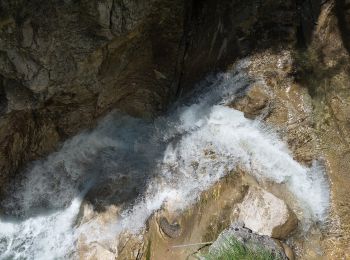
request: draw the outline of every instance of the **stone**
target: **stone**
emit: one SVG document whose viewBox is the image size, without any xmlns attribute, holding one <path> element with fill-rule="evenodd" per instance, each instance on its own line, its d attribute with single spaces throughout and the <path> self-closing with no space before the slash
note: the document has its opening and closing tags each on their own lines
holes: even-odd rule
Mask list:
<svg viewBox="0 0 350 260">
<path fill-rule="evenodd" d="M 80 255 L 81 259 L 93 260 L 97 260 L 101 259 L 106 260 L 114 260 L 116 259 L 115 254 L 101 245 L 96 243 L 92 246 L 89 246 L 88 250 L 84 251 L 80 251 Z"/>
<path fill-rule="evenodd" d="M 285 253 L 289 260 L 295 260 L 295 255 L 291 247 L 290 248 L 287 244 L 283 243 L 282 244 L 283 248 Z"/>
<path fill-rule="evenodd" d="M 268 106 L 269 102 L 269 98 L 270 98 L 265 86 L 263 85 L 257 84 L 259 85 L 254 85 L 248 89 L 246 95 L 229 105 L 232 107 L 243 112 L 244 112 L 245 117 L 250 118 L 254 118 L 262 113 L 264 109 Z"/>
<path fill-rule="evenodd" d="M 243 201 L 239 206 L 239 220 L 245 223 L 246 227 L 261 235 L 266 235 L 275 238 L 285 238 L 297 227 L 298 221 L 295 215 L 288 207 L 285 202 L 272 194 L 258 187 L 250 187 L 248 192 Z"/>
<path fill-rule="evenodd" d="M 176 238 L 180 236 L 181 234 L 181 227 L 178 223 L 174 222 L 175 223 L 169 223 L 169 222 L 166 217 L 161 217 L 159 220 L 159 224 L 160 228 L 163 232 L 166 235 L 171 238 Z"/>
</svg>

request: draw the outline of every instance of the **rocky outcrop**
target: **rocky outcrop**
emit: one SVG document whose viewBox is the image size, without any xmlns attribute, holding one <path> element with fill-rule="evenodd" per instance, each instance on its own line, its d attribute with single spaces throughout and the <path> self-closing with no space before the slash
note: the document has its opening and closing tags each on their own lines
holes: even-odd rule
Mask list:
<svg viewBox="0 0 350 260">
<path fill-rule="evenodd" d="M 255 85 L 249 88 L 245 95 L 239 98 L 233 102 L 230 106 L 231 107 L 240 111 L 244 112 L 244 116 L 251 119 L 255 119 L 258 115 L 263 117 L 268 115 L 270 107 L 271 98 L 267 88 L 264 84 L 258 84 L 260 85 Z"/>
<path fill-rule="evenodd" d="M 37 0 L 29 2 L 21 1 L 1 1 L 0 6 L 0 156 L 0 187 L 29 161 L 39 158 L 56 148 L 57 144 L 81 130 L 92 126 L 100 116 L 114 108 L 136 116 L 151 117 L 160 112 L 178 95 L 187 90 L 207 73 L 231 64 L 235 58 L 243 56 L 256 49 L 282 45 L 289 45 L 295 41 L 296 25 L 296 6 L 294 1 L 234 1 L 194 0 L 190 1 L 174 0 L 130 1 L 126 0 L 78 1 Z"/>
<path fill-rule="evenodd" d="M 85 249 L 82 249 L 80 255 L 79 254 L 80 259 L 95 260 L 103 259 L 104 260 L 114 260 L 116 259 L 115 254 L 97 243 L 96 244 L 89 248 L 84 251 L 83 250 Z"/>
<path fill-rule="evenodd" d="M 238 219 L 244 223 L 246 227 L 261 235 L 266 235 L 275 238 L 283 239 L 287 237 L 297 226 L 298 221 L 295 215 L 288 207 L 285 202 L 272 194 L 258 187 L 251 187 L 248 192 L 243 201 L 239 206 L 239 217 Z"/>
<path fill-rule="evenodd" d="M 296 61 L 298 81 L 301 85 L 309 90 L 313 106 L 313 116 L 315 120 L 315 127 L 319 144 L 319 148 L 324 158 L 331 184 L 332 200 L 330 230 L 324 240 L 328 258 L 346 259 L 350 257 L 350 216 L 349 212 L 350 204 L 350 194 L 348 190 L 350 179 L 349 169 L 350 165 L 350 145 L 349 141 L 350 131 L 350 123 L 347 114 L 350 104 L 349 84 L 350 80 L 349 31 L 350 26 L 349 13 L 349 1 L 328 1 L 324 4 L 318 17 L 313 36 L 307 49 L 299 53 Z"/>
<path fill-rule="evenodd" d="M 176 70 L 178 57 L 182 57 L 180 45 L 183 33 L 184 5 L 182 1 L 115 1 L 111 0 L 99 1 L 38 1 L 28 3 L 24 1 L 2 1 L 0 8 L 1 15 L 0 28 L 0 90 L 1 96 L 0 133 L 0 186 L 27 161 L 41 157 L 54 149 L 58 143 L 82 129 L 92 126 L 98 117 L 111 109 L 118 109 L 137 116 L 150 117 L 163 109 L 176 91 Z"/>
<path fill-rule="evenodd" d="M 143 232 L 141 240 L 139 235 L 134 235 L 124 234 L 118 238 L 118 259 L 136 259 L 135 255 L 138 255 L 139 259 L 185 259 L 194 255 L 204 245 L 199 242 L 214 241 L 222 231 L 229 226 L 232 220 L 236 220 L 238 217 L 232 214 L 237 203 L 241 202 L 247 190 L 242 172 L 232 173 L 231 173 L 199 196 L 199 201 L 184 211 L 174 212 L 165 205 L 162 209 L 156 212 L 147 220 L 147 229 Z M 107 214 L 115 217 L 117 213 L 109 208 L 108 212 L 99 215 Z M 88 245 L 83 245 L 80 249 L 84 252 Z M 183 247 L 180 245 L 188 245 L 192 245 Z"/>
<path fill-rule="evenodd" d="M 316 1 L 303 1 L 300 11 L 302 15 L 298 39 L 299 45 L 303 48 L 295 48 L 281 55 L 271 52 L 260 53 L 255 57 L 249 70 L 252 75 L 258 75 L 264 80 L 264 84 L 254 87 L 260 89 L 258 93 L 254 88 L 248 90 L 247 95 L 236 101 L 232 106 L 244 112 L 247 117 L 260 117 L 276 128 L 287 142 L 296 160 L 305 164 L 310 165 L 315 158 L 322 158 L 330 179 L 332 196 L 331 217 L 326 232 L 317 231 L 324 236 L 317 237 L 319 254 L 303 253 L 298 257 L 311 258 L 323 257 L 330 258 L 349 258 L 349 216 L 348 212 L 350 200 L 347 188 L 349 181 L 348 166 L 349 146 L 349 122 L 348 118 L 349 98 L 349 54 L 348 41 L 349 15 L 347 1 L 325 1 L 321 4 Z M 304 241 L 296 245 L 309 251 L 316 251 L 313 246 Z M 268 100 L 266 107 L 262 109 L 255 105 L 258 100 L 264 101 L 267 96 Z"/>
</svg>

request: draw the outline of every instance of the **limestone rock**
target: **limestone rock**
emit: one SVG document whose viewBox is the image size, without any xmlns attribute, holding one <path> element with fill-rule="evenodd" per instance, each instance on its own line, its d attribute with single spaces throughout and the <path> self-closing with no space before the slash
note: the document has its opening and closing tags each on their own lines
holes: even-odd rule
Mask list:
<svg viewBox="0 0 350 260">
<path fill-rule="evenodd" d="M 82 250 L 78 253 L 80 253 L 80 259 L 93 260 L 97 260 L 101 259 L 106 260 L 115 260 L 116 258 L 114 253 L 100 245 L 96 243 L 94 245 L 89 247 L 90 248 L 86 248 L 86 251 Z"/>
<path fill-rule="evenodd" d="M 245 223 L 246 227 L 251 229 L 259 234 L 277 238 L 286 238 L 296 227 L 298 222 L 295 215 L 282 200 L 270 193 L 258 187 L 251 187 L 248 192 L 243 201 L 239 206 L 239 220 Z"/>
</svg>

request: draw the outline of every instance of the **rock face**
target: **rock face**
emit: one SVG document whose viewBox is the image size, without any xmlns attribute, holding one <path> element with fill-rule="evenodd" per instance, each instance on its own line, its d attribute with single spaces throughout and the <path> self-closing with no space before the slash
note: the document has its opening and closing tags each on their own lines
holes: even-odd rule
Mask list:
<svg viewBox="0 0 350 260">
<path fill-rule="evenodd" d="M 27 162 L 41 157 L 54 150 L 59 142 L 94 124 L 97 119 L 112 109 L 118 109 L 136 116 L 151 117 L 160 112 L 177 96 L 186 91 L 208 72 L 224 68 L 238 58 L 255 52 L 257 62 L 253 62 L 250 73 L 261 76 L 266 84 L 253 86 L 244 98 L 231 105 L 245 112 L 246 117 L 262 116 L 267 123 L 276 126 L 286 139 L 296 160 L 309 165 L 316 158 L 324 158 L 332 185 L 332 212 L 333 228 L 324 238 L 328 258 L 349 258 L 350 224 L 350 195 L 348 188 L 350 181 L 349 169 L 350 165 L 350 124 L 349 120 L 350 94 L 348 86 L 350 81 L 349 42 L 350 29 L 349 1 L 253 0 L 205 0 L 201 1 L 165 0 L 137 1 L 121 0 L 48 0 L 18 1 L 4 0 L 0 2 L 0 193 L 4 190 L 4 186 Z M 278 232 L 274 236 L 284 236 L 285 230 L 277 232 L 270 226 L 270 233 Z M 289 47 L 294 51 L 280 54 L 279 50 Z"/>
<path fill-rule="evenodd" d="M 181 52 L 180 44 L 183 33 L 184 7 L 182 1 L 57 1 L 2 1 L 0 5 L 1 18 L 0 25 L 0 88 L 1 100 L 0 123 L 0 186 L 26 162 L 44 155 L 53 150 L 58 143 L 82 129 L 92 126 L 98 117 L 115 108 L 137 116 L 150 117 L 162 110 L 176 91 L 177 60 Z M 164 77 L 158 78 L 156 71 L 161 72 Z"/>
<path fill-rule="evenodd" d="M 276 238 L 286 238 L 296 227 L 298 222 L 294 213 L 290 211 L 284 201 L 278 198 L 272 194 L 262 189 L 255 187 L 251 187 L 248 192 L 243 201 L 239 206 L 239 220 L 243 222 L 246 227 L 261 235 L 265 235 Z"/>
<path fill-rule="evenodd" d="M 325 160 L 331 184 L 332 200 L 331 216 L 332 224 L 332 229 L 325 238 L 325 243 L 328 250 L 327 257 L 337 259 L 348 259 L 350 255 L 350 216 L 349 212 L 350 204 L 350 194 L 348 190 L 350 179 L 349 169 L 350 165 L 350 122 L 348 116 L 348 112 L 350 104 L 350 93 L 349 89 L 350 75 L 349 37 L 350 33 L 349 6 L 349 1 L 330 1 L 323 5 L 319 16 L 313 37 L 306 53 L 304 62 L 299 62 L 299 80 L 302 85 L 309 88 L 314 108 L 315 127 L 319 142 L 319 146 Z"/>
<path fill-rule="evenodd" d="M 247 247 L 256 250 L 263 249 L 269 252 L 273 255 L 278 259 L 288 260 L 288 258 L 284 252 L 283 248 L 274 240 L 267 236 L 257 234 L 253 232 L 248 228 L 244 226 L 244 224 L 237 222 L 222 232 L 214 243 L 210 246 L 209 251 L 212 252 L 218 251 L 224 242 L 229 239 L 233 238 L 242 243 Z"/>
<path fill-rule="evenodd" d="M 103 0 L 61 1 L 55 0 L 15 1 L 5 0 L 0 2 L 0 183 L 0 187 L 24 166 L 26 162 L 42 157 L 56 148 L 57 144 L 81 130 L 92 126 L 100 116 L 114 108 L 136 116 L 150 117 L 164 110 L 168 103 L 210 71 L 225 67 L 238 57 L 244 56 L 255 49 L 294 43 L 297 27 L 296 18 L 296 6 L 294 1 L 259 1 L 253 0 L 245 1 L 231 0 L 217 1 L 213 0 L 197 1 L 168 0 L 136 1 Z"/>
</svg>

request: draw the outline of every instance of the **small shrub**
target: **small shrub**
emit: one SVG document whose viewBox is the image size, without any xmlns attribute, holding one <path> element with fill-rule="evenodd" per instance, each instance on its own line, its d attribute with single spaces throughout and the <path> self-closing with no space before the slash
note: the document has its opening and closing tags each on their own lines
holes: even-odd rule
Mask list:
<svg viewBox="0 0 350 260">
<path fill-rule="evenodd" d="M 200 259 L 207 260 L 279 260 L 280 258 L 274 255 L 268 251 L 262 248 L 256 248 L 254 249 L 246 246 L 232 237 L 223 241 L 219 248 L 208 253 L 200 256 Z"/>
</svg>

